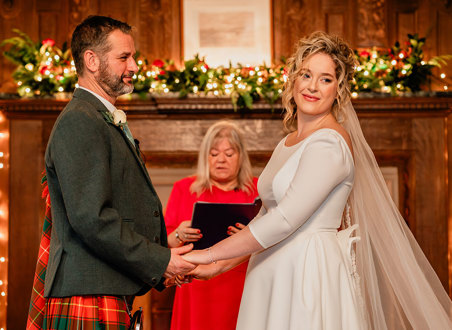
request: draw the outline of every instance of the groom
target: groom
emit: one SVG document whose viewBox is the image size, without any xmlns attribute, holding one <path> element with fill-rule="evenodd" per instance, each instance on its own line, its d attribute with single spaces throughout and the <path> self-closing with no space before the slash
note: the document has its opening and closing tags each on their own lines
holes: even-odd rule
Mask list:
<svg viewBox="0 0 452 330">
<path fill-rule="evenodd" d="M 50 253 L 45 283 L 44 295 L 47 299 L 47 310 L 44 322 L 47 326 L 63 319 L 67 322 L 78 322 L 80 328 L 83 323 L 113 328 L 129 321 L 126 311 L 126 300 L 129 304 L 132 296 L 144 294 L 152 288 L 164 289 L 164 280 L 192 270 L 195 266 L 185 261 L 180 255 L 191 250 L 191 246 L 174 249 L 167 249 L 167 238 L 161 205 L 127 124 L 125 114 L 114 107 L 116 97 L 133 91 L 132 77 L 138 69 L 134 59 L 135 49 L 130 26 L 108 17 L 90 16 L 77 26 L 72 37 L 71 47 L 79 81 L 72 99 L 57 119 L 49 140 L 45 156 L 45 163 L 51 203 L 53 222 L 50 245 Z M 74 313 L 72 307 L 76 305 L 85 311 Z"/>
</svg>

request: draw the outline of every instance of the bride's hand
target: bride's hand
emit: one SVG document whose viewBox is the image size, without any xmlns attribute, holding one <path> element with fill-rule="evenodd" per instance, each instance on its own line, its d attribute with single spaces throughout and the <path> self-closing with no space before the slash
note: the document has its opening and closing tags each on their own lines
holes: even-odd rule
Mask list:
<svg viewBox="0 0 452 330">
<path fill-rule="evenodd" d="M 187 274 L 187 275 L 199 280 L 208 280 L 212 278 L 221 274 L 222 272 L 222 267 L 220 267 L 220 265 L 211 263 L 213 264 L 205 265 L 199 265 L 193 270 Z"/>
<path fill-rule="evenodd" d="M 182 254 L 182 258 L 186 260 L 188 262 L 199 265 L 206 265 L 211 263 L 215 260 L 210 256 L 212 256 L 212 252 L 208 249 L 205 249 L 201 250 L 193 250 L 190 252 L 183 255 Z"/>
</svg>

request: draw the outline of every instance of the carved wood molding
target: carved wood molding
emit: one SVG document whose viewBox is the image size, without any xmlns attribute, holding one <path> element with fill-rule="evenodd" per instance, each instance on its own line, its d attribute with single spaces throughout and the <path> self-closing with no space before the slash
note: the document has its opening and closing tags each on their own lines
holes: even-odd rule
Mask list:
<svg viewBox="0 0 452 330">
<path fill-rule="evenodd" d="M 176 117 L 180 119 L 211 119 L 219 116 L 233 118 L 256 118 L 281 119 L 282 106 L 280 101 L 272 106 L 263 101 L 259 101 L 254 104 L 252 110 L 248 109 L 235 111 L 229 98 L 204 98 L 200 97 L 183 99 L 173 98 L 155 98 L 143 101 L 137 100 L 125 101 L 121 100 L 117 102 L 116 106 L 127 111 L 128 116 L 133 119 L 146 118 L 161 118 Z M 406 116 L 410 117 L 429 116 L 445 117 L 452 112 L 452 97 L 421 97 L 413 98 L 396 97 L 392 98 L 378 98 L 358 99 L 352 100 L 359 117 L 380 116 L 390 117 L 395 116 Z M 56 118 L 69 100 L 37 99 L 27 100 L 21 99 L 9 100 L 0 100 L 0 110 L 9 118 Z"/>
</svg>

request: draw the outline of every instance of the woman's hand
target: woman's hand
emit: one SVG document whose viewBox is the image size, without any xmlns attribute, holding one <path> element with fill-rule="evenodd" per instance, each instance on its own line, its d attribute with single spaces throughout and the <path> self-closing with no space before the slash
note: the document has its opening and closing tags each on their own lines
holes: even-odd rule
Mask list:
<svg viewBox="0 0 452 330">
<path fill-rule="evenodd" d="M 190 242 L 195 242 L 202 238 L 202 235 L 199 229 L 193 228 L 191 226 L 191 222 L 192 221 L 189 220 L 181 222 L 177 229 L 175 230 L 176 238 L 178 237 L 183 243 Z"/>
<path fill-rule="evenodd" d="M 229 226 L 228 229 L 227 233 L 228 235 L 232 235 L 237 233 L 241 230 L 246 227 L 246 226 L 240 223 L 236 223 L 235 226 Z"/>
<path fill-rule="evenodd" d="M 218 263 L 216 264 L 202 265 L 198 265 L 195 269 L 188 273 L 187 276 L 189 276 L 195 279 L 202 280 L 208 280 L 212 278 L 221 274 L 222 272 L 222 268 Z"/>
<path fill-rule="evenodd" d="M 200 230 L 195 228 L 191 228 L 191 220 L 187 220 L 180 223 L 180 224 L 173 232 L 168 235 L 168 243 L 169 247 L 173 248 L 175 247 L 179 247 L 186 243 L 195 242 L 199 240 L 203 236 L 200 231 Z"/>
<path fill-rule="evenodd" d="M 194 264 L 198 265 L 202 264 L 205 265 L 214 262 L 214 259 L 212 259 L 212 252 L 208 249 L 204 249 L 202 250 L 193 250 L 190 252 L 183 255 L 182 258 L 188 262 Z"/>
</svg>

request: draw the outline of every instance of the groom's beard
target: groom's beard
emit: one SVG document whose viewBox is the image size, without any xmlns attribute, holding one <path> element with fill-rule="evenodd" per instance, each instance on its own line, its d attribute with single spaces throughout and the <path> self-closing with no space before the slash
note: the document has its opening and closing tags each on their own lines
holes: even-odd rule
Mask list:
<svg viewBox="0 0 452 330">
<path fill-rule="evenodd" d="M 126 77 L 133 77 L 134 74 L 131 70 L 128 74 L 123 74 L 120 76 L 110 73 L 111 71 L 107 61 L 101 60 L 98 74 L 96 78 L 97 81 L 104 91 L 110 96 L 116 98 L 121 95 L 131 93 L 135 86 L 126 84 L 123 80 Z"/>
</svg>

